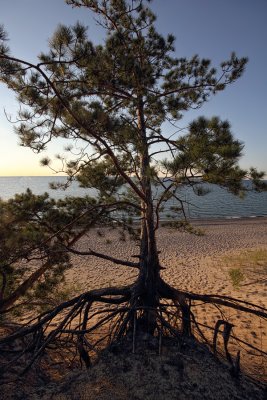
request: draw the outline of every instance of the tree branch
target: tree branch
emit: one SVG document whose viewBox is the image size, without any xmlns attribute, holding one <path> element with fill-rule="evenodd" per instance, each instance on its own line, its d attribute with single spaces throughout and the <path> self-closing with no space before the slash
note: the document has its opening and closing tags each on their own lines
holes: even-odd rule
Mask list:
<svg viewBox="0 0 267 400">
<path fill-rule="evenodd" d="M 87 133 L 99 141 L 105 148 L 108 155 L 109 155 L 118 171 L 124 179 L 132 188 L 139 197 L 141 199 L 145 202 L 147 201 L 145 194 L 138 187 L 128 175 L 123 170 L 118 159 L 104 138 L 91 130 L 84 124 L 80 120 L 70 107 L 63 97 L 60 93 L 56 86 L 44 72 L 41 68 L 33 64 L 23 60 L 13 57 L 5 55 L 0 55 L 0 59 L 4 59 L 26 65 L 29 67 L 34 69 L 38 71 L 49 85 L 54 92 L 61 103 L 68 112 L 79 126 L 84 129 Z"/>
<path fill-rule="evenodd" d="M 82 251 L 76 250 L 70 247 L 66 246 L 65 246 L 68 251 L 72 253 L 77 255 L 88 256 L 93 256 L 99 258 L 100 258 L 113 262 L 113 263 L 126 266 L 139 269 L 141 264 L 128 261 L 118 259 L 89 249 L 89 251 Z"/>
</svg>

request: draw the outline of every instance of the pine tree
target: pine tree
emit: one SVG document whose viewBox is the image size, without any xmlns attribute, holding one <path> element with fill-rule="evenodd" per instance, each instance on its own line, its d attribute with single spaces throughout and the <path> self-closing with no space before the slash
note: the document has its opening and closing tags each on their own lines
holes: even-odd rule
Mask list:
<svg viewBox="0 0 267 400">
<path fill-rule="evenodd" d="M 187 219 L 177 190 L 184 184 L 198 189 L 201 182 L 216 183 L 237 194 L 243 191 L 242 180 L 246 177 L 252 178 L 256 189 L 265 189 L 260 179 L 264 175 L 255 170 L 247 171 L 239 169 L 238 162 L 244 145 L 233 137 L 229 123 L 216 117 L 208 120 L 203 117 L 191 123 L 187 134 L 175 138 L 169 137 L 165 122 L 179 121 L 187 110 L 199 108 L 213 96 L 241 77 L 247 62 L 247 58 L 239 58 L 233 53 L 227 61 L 222 62 L 218 70 L 211 66 L 210 60 L 200 58 L 196 55 L 190 59 L 174 57 L 174 38 L 171 34 L 165 38 L 155 30 L 155 16 L 142 0 L 66 0 L 67 4 L 93 12 L 106 32 L 104 44 L 96 45 L 88 39 L 86 28 L 79 23 L 70 27 L 60 25 L 49 42 L 50 50 L 47 54 L 41 53 L 37 65 L 11 56 L 6 44 L 4 30 L 1 34 L 3 44 L 0 50 L 0 80 L 16 93 L 21 107 L 19 114 L 20 123 L 15 127 L 22 144 L 40 153 L 53 138 L 63 138 L 78 142 L 81 150 L 78 156 L 67 159 L 59 156 L 70 180 L 77 178 L 84 187 L 97 189 L 96 203 L 108 211 L 105 225 L 120 226 L 136 235 L 138 230 L 125 215 L 136 217 L 140 224 L 138 263 L 121 260 L 115 262 L 140 270 L 135 284 L 120 288 L 105 288 L 87 293 L 72 300 L 53 314 L 70 307 L 80 310 L 84 317 L 82 329 L 86 330 L 89 305 L 94 301 L 128 305 L 128 311 L 121 320 L 120 328 L 117 332 L 117 339 L 134 326 L 154 334 L 157 325 L 169 326 L 161 315 L 161 299 L 168 299 L 178 304 L 182 315 L 181 333 L 190 335 L 190 300 L 198 299 L 249 311 L 248 305 L 216 297 L 209 297 L 186 293 L 171 287 L 160 277 L 161 267 L 155 234 L 159 226 L 160 213 L 169 199 L 173 198 L 178 204 L 177 219 Z M 87 254 L 112 260 L 105 255 L 90 250 Z M 155 200 L 153 192 L 155 185 L 161 188 L 160 195 Z M 69 251 L 79 254 L 78 249 L 68 246 Z M 42 165 L 51 165 L 51 160 L 45 158 Z M 160 157 L 163 151 L 168 156 L 165 161 Z M 264 311 L 256 309 L 255 313 L 260 316 Z M 43 325 L 49 320 L 46 316 Z"/>
<path fill-rule="evenodd" d="M 83 198 L 68 198 L 56 201 L 49 198 L 48 194 L 35 195 L 28 189 L 26 193 L 18 194 L 13 198 L 6 201 L 0 200 L 0 315 L 9 313 L 12 309 L 16 312 L 22 303 L 24 310 L 20 310 L 21 314 L 26 309 L 32 309 L 33 304 L 38 304 L 40 309 L 49 308 L 61 301 L 57 288 L 64 280 L 64 271 L 72 265 L 66 246 L 73 246 L 96 220 L 104 224 L 107 214 L 105 209 L 97 207 L 94 199 L 87 196 Z"/>
</svg>

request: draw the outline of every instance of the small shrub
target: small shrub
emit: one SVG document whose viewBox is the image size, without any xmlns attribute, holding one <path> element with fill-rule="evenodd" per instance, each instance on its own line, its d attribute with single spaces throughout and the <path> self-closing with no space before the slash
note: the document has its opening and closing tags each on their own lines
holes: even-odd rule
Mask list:
<svg viewBox="0 0 267 400">
<path fill-rule="evenodd" d="M 241 283 L 244 279 L 244 275 L 240 269 L 241 268 L 233 268 L 229 270 L 229 275 L 231 279 L 232 283 L 235 288 L 239 288 Z"/>
</svg>

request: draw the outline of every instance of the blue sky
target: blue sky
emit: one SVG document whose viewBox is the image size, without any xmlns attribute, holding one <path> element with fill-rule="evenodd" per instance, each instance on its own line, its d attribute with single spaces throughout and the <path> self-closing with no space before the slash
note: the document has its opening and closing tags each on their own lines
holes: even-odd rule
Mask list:
<svg viewBox="0 0 267 400">
<path fill-rule="evenodd" d="M 245 143 L 244 156 L 240 163 L 243 168 L 254 166 L 267 172 L 267 159 L 266 155 L 267 143 L 266 127 L 267 105 L 266 99 L 267 87 L 266 71 L 267 63 L 267 50 L 266 46 L 267 28 L 266 20 L 267 14 L 267 0 L 153 0 L 151 7 L 158 17 L 157 22 L 158 31 L 165 34 L 172 33 L 176 36 L 176 53 L 178 57 L 191 56 L 198 53 L 200 57 L 210 58 L 216 67 L 234 51 L 240 56 L 249 56 L 249 63 L 242 78 L 217 95 L 200 109 L 186 114 L 183 120 L 179 122 L 181 127 L 200 115 L 210 116 L 217 115 L 230 121 L 234 135 Z M 13 55 L 33 62 L 37 60 L 37 54 L 47 49 L 48 40 L 59 23 L 72 24 L 79 20 L 88 26 L 89 37 L 96 43 L 104 37 L 104 33 L 94 22 L 90 13 L 84 9 L 73 9 L 65 4 L 63 0 L 1 0 L 0 24 L 4 24 L 10 39 L 9 45 Z M 46 155 L 52 156 L 61 150 L 62 143 L 53 143 L 42 156 L 38 156 L 29 149 L 20 147 L 12 126 L 6 119 L 4 111 L 14 116 L 18 106 L 13 95 L 7 88 L 0 84 L 0 176 L 11 175 L 50 175 L 50 170 L 39 166 L 40 158 Z"/>
</svg>

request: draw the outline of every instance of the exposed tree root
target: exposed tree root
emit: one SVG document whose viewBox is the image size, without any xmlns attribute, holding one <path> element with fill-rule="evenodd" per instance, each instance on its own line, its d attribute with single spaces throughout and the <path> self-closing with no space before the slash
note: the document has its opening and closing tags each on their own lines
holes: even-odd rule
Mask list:
<svg viewBox="0 0 267 400">
<path fill-rule="evenodd" d="M 106 288 L 89 291 L 66 302 L 39 316 L 10 334 L 0 339 L 0 350 L 2 357 L 1 379 L 4 383 L 12 377 L 24 375 L 33 366 L 38 369 L 64 362 L 69 365 L 78 365 L 79 362 L 87 368 L 92 365 L 92 361 L 105 346 L 119 346 L 126 341 L 132 352 L 136 352 L 140 343 L 152 344 L 160 355 L 166 338 L 171 336 L 177 339 L 177 344 L 181 345 L 185 337 L 191 336 L 209 345 L 215 354 L 220 354 L 229 362 L 233 375 L 238 376 L 240 369 L 240 350 L 253 351 L 254 356 L 260 358 L 262 363 L 267 360 L 267 354 L 266 349 L 256 347 L 235 336 L 233 332 L 234 321 L 228 321 L 225 316 L 225 310 L 236 310 L 251 316 L 267 321 L 267 310 L 254 304 L 229 297 L 214 295 L 203 295 L 180 291 L 169 286 L 162 279 L 158 285 L 159 303 L 155 308 L 143 306 L 137 293 L 141 294 L 142 290 L 137 284 L 125 287 Z M 199 321 L 196 313 L 191 310 L 202 304 L 215 306 L 221 317 L 213 327 Z M 153 330 L 149 322 L 147 315 L 152 315 L 154 319 Z M 223 338 L 222 345 L 218 344 L 218 337 Z"/>
</svg>

